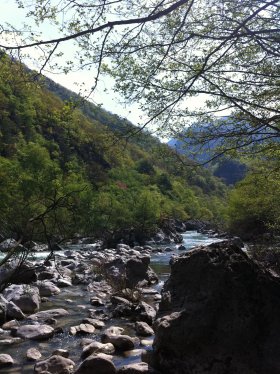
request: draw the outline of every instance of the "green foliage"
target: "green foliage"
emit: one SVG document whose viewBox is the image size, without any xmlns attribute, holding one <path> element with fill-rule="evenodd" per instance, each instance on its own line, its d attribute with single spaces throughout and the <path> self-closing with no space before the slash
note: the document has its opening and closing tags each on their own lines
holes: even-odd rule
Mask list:
<svg viewBox="0 0 280 374">
<path fill-rule="evenodd" d="M 151 162 L 145 159 L 143 159 L 139 161 L 137 165 L 137 171 L 142 174 L 154 175 L 155 174 L 155 170 Z"/>
<path fill-rule="evenodd" d="M 97 110 L 87 117 L 69 101 L 63 102 L 51 93 L 34 82 L 30 83 L 30 76 L 19 64 L 12 62 L 5 56 L 0 61 L 0 109 L 2 107 L 0 125 L 0 205 L 1 227 L 8 233 L 24 240 L 33 239 L 52 241 L 77 234 L 92 235 L 103 237 L 118 231 L 130 230 L 140 237 L 154 231 L 157 226 L 167 218 L 175 217 L 180 219 L 214 217 L 213 211 L 218 212 L 221 200 L 225 199 L 225 186 L 204 171 L 176 166 L 176 158 L 170 149 L 146 133 L 131 144 L 121 141 L 109 128 L 113 129 L 115 124 L 102 125 L 95 119 L 99 116 L 106 118 L 106 113 Z M 120 130 L 120 119 L 108 113 L 108 121 L 116 120 L 115 126 Z M 125 122 L 126 130 L 129 123 Z M 60 94 L 64 94 L 61 87 Z"/>
<path fill-rule="evenodd" d="M 239 182 L 235 189 L 234 188 L 230 195 L 229 206 L 229 222 L 231 230 L 245 237 L 252 234 L 257 235 L 261 234 L 267 231 L 279 232 L 280 228 L 280 208 L 279 204 L 280 194 L 280 178 L 279 169 L 269 173 L 268 165 L 259 165 L 258 172 L 250 173 L 243 181 Z"/>
</svg>

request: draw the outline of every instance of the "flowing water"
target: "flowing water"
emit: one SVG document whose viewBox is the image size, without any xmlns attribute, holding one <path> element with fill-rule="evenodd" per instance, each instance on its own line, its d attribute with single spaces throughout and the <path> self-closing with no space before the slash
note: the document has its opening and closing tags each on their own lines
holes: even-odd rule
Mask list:
<svg viewBox="0 0 280 374">
<path fill-rule="evenodd" d="M 82 319 L 88 317 L 88 309 L 93 308 L 89 301 L 89 294 L 86 285 L 79 285 L 66 288 L 62 288 L 60 294 L 49 298 L 49 301 L 41 304 L 40 310 L 44 310 L 56 308 L 63 308 L 68 310 L 69 316 L 58 318 L 56 327 L 63 327 L 63 332 L 57 334 L 50 340 L 40 342 L 28 340 L 21 343 L 10 346 L 2 346 L 0 342 L 0 353 L 6 353 L 11 355 L 15 361 L 15 365 L 8 369 L 0 369 L 0 373 L 25 373 L 33 373 L 34 363 L 26 361 L 26 350 L 32 347 L 37 348 L 42 354 L 42 359 L 47 358 L 56 349 L 61 348 L 69 350 L 71 359 L 78 364 L 82 349 L 80 344 L 82 336 L 71 336 L 68 332 L 70 327 L 81 323 Z M 159 292 L 164 282 L 168 278 L 170 271 L 169 263 L 171 256 L 178 255 L 186 250 L 178 250 L 178 245 L 168 245 L 170 251 L 165 251 L 166 246 L 162 246 L 158 247 L 159 251 L 152 254 L 151 259 L 151 266 L 155 270 L 159 277 L 160 281 L 154 288 Z M 134 351 L 125 353 L 121 356 L 114 356 L 113 362 L 118 367 L 132 363 L 141 361 L 141 349 L 151 349 L 152 339 L 145 339 L 145 343 L 138 345 Z M 184 239 L 183 244 L 187 250 L 198 245 L 207 245 L 219 239 L 209 237 L 196 231 L 189 231 L 183 234 Z M 135 332 L 132 323 L 126 319 L 111 319 L 106 322 L 106 327 L 113 325 L 121 326 L 125 329 L 124 333 L 135 337 Z M 97 329 L 97 334 L 87 335 L 83 337 L 99 340 L 100 334 Z M 8 332 L 0 335 L 0 340 L 9 338 Z M 43 254 L 39 252 L 38 259 L 42 258 Z M 81 249 L 81 247 L 76 246 L 75 249 Z"/>
</svg>

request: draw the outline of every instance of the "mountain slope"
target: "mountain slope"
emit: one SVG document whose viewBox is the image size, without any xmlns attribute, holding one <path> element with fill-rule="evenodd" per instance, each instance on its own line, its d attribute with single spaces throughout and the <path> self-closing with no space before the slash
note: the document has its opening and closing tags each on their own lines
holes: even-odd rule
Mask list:
<svg viewBox="0 0 280 374">
<path fill-rule="evenodd" d="M 2 202 L 0 209 L 0 230 L 23 240 L 34 238 L 51 240 L 80 234 L 106 238 L 117 231 L 121 232 L 128 231 L 133 232 L 135 240 L 139 241 L 154 230 L 157 225 L 172 217 L 182 219 L 191 218 L 212 219 L 216 221 L 223 219 L 226 191 L 226 187 L 206 170 L 186 167 L 184 163 L 178 163 L 175 153 L 170 148 L 148 134 L 143 135 L 129 144 L 116 133 L 115 128 L 122 129 L 122 123 L 116 116 L 102 112 L 103 124 L 96 119 L 99 112 L 90 118 L 77 109 L 69 102 L 64 102 L 37 82 L 30 79 L 30 73 L 23 71 L 21 65 L 11 61 L 5 55 L 0 60 L 0 198 Z M 107 114 L 109 123 L 103 122 Z M 125 121 L 125 126 L 134 126 Z"/>
</svg>

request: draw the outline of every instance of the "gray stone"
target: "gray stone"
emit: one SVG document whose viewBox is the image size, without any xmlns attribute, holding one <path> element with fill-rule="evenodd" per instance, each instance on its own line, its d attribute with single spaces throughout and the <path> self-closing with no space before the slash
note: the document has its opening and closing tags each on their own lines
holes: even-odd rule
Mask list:
<svg viewBox="0 0 280 374">
<path fill-rule="evenodd" d="M 86 324 L 82 323 L 82 324 L 70 327 L 70 333 L 71 335 L 82 334 L 93 334 L 95 332 L 95 328 L 94 326 L 90 324 Z"/>
<path fill-rule="evenodd" d="M 121 327 L 117 326 L 111 326 L 104 331 L 105 334 L 114 335 L 121 335 L 124 331 L 125 330 Z"/>
<path fill-rule="evenodd" d="M 96 306 L 104 306 L 104 303 L 100 298 L 96 297 L 92 297 L 90 300 L 91 305 Z"/>
<path fill-rule="evenodd" d="M 156 310 L 150 305 L 143 301 L 141 301 L 137 306 L 135 310 L 136 319 L 147 323 L 151 325 L 152 325 L 156 316 Z"/>
<path fill-rule="evenodd" d="M 135 325 L 135 329 L 137 334 L 141 336 L 152 336 L 154 333 L 153 329 L 145 322 L 136 322 Z"/>
<path fill-rule="evenodd" d="M 0 347 L 8 346 L 20 343 L 23 341 L 21 338 L 14 337 L 16 338 L 1 339 L 0 342 Z"/>
<path fill-rule="evenodd" d="M 112 343 L 106 343 L 104 344 L 97 341 L 94 341 L 84 347 L 83 350 L 81 357 L 83 359 L 84 359 L 91 355 L 95 353 L 99 353 L 112 354 L 115 352 L 115 349 Z"/>
<path fill-rule="evenodd" d="M 39 292 L 38 288 L 30 285 L 12 285 L 4 290 L 3 295 L 8 301 L 12 301 L 14 303 L 20 308 L 22 312 L 27 313 L 31 313 L 35 311 L 39 308 L 40 303 L 40 299 Z"/>
<path fill-rule="evenodd" d="M 27 359 L 31 361 L 35 361 L 39 360 L 42 356 L 42 354 L 35 348 L 29 348 L 26 353 L 26 355 Z"/>
<path fill-rule="evenodd" d="M 134 341 L 130 336 L 126 335 L 118 335 L 102 334 L 101 339 L 102 343 L 110 343 L 119 351 L 125 351 L 134 349 L 135 346 Z"/>
<path fill-rule="evenodd" d="M 141 362 L 139 363 L 138 363 L 126 365 L 122 367 L 118 370 L 118 374 L 156 374 L 156 371 L 150 367 L 149 367 L 147 363 Z"/>
<path fill-rule="evenodd" d="M 112 361 L 104 356 L 90 355 L 92 356 L 87 357 L 80 365 L 76 371 L 75 374 L 94 374 L 92 373 L 101 374 L 114 374 L 118 373 Z"/>
<path fill-rule="evenodd" d="M 72 286 L 72 284 L 70 280 L 62 278 L 61 278 L 59 279 L 58 279 L 56 283 L 58 287 L 68 287 Z"/>
<path fill-rule="evenodd" d="M 5 240 L 0 243 L 0 251 L 5 252 L 9 251 L 12 248 L 16 245 L 17 241 L 14 239 L 10 238 Z"/>
<path fill-rule="evenodd" d="M 14 302 L 11 301 L 7 303 L 6 310 L 7 318 L 14 318 L 18 320 L 21 320 L 25 318 L 25 314 L 22 311 Z"/>
<path fill-rule="evenodd" d="M 95 318 L 84 318 L 82 322 L 84 323 L 93 325 L 96 329 L 102 329 L 105 325 L 106 324 L 102 321 Z"/>
<path fill-rule="evenodd" d="M 3 330 L 10 330 L 17 329 L 19 326 L 19 322 L 16 320 L 13 320 L 9 321 L 3 324 L 2 327 Z"/>
<path fill-rule="evenodd" d="M 56 309 L 51 309 L 38 312 L 29 316 L 28 318 L 33 320 L 36 321 L 40 321 L 49 319 L 53 318 L 57 318 L 69 315 L 69 312 L 66 310 L 62 308 L 58 308 Z"/>
<path fill-rule="evenodd" d="M 39 292 L 41 297 L 46 297 L 56 295 L 60 293 L 60 289 L 53 283 L 49 281 L 44 281 L 40 282 L 37 282 L 38 288 L 39 288 Z"/>
<path fill-rule="evenodd" d="M 71 360 L 67 358 L 63 357 L 59 355 L 54 355 L 43 361 L 37 362 L 34 368 L 34 373 L 42 373 L 47 372 L 53 374 L 68 374 L 73 373 L 74 367 L 75 367 L 75 363 Z"/>
<path fill-rule="evenodd" d="M 47 339 L 53 336 L 54 334 L 54 330 L 51 326 L 47 325 L 41 325 L 37 324 L 39 325 L 23 325 L 18 328 L 16 332 L 16 335 L 24 339 L 41 340 Z"/>
<path fill-rule="evenodd" d="M 13 359 L 10 355 L 6 354 L 0 354 L 0 368 L 1 368 L 13 365 L 14 364 L 14 360 Z"/>
<path fill-rule="evenodd" d="M 64 349 L 56 349 L 52 354 L 52 356 L 57 355 L 67 358 L 70 356 L 68 355 L 70 355 L 68 350 Z"/>
</svg>

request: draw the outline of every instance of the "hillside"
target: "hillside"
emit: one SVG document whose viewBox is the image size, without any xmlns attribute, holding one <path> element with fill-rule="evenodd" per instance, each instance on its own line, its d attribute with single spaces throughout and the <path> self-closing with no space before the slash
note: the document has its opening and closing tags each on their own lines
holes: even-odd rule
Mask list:
<svg viewBox="0 0 280 374">
<path fill-rule="evenodd" d="M 156 227 L 169 218 L 185 219 L 196 218 L 218 221 L 223 219 L 226 190 L 225 185 L 215 178 L 206 170 L 194 167 L 190 168 L 179 162 L 171 149 L 146 133 L 128 143 L 119 134 L 123 128 L 134 127 L 128 122 L 122 123 L 119 117 L 86 103 L 86 115 L 76 108 L 63 93 L 67 91 L 60 87 L 60 95 L 66 102 L 40 84 L 31 80 L 29 72 L 24 72 L 20 65 L 2 55 L 0 62 L 0 176 L 1 222 L 0 231 L 6 235 L 12 235 L 23 240 L 63 238 L 75 235 L 92 235 L 98 237 L 107 237 L 116 232 L 132 232 L 137 241 L 154 231 Z"/>
<path fill-rule="evenodd" d="M 225 138 L 222 136 L 215 138 L 215 136 L 211 137 L 211 132 L 209 136 L 207 123 L 206 125 L 194 124 L 189 131 L 187 128 L 186 131 L 178 135 L 178 138 L 169 140 L 168 145 L 172 148 L 176 150 L 179 154 L 183 154 L 197 162 L 203 164 L 212 171 L 213 175 L 223 180 L 228 185 L 234 185 L 245 177 L 247 169 L 246 165 L 243 162 L 236 158 L 231 158 L 225 155 L 216 158 L 212 161 L 208 162 L 215 155 L 215 151 L 224 144 L 226 138 L 226 134 L 232 130 L 232 124 L 228 122 L 228 126 L 224 125 L 224 129 L 219 128 L 220 132 L 225 134 Z M 203 137 L 203 133 L 207 134 L 202 142 L 197 142 L 198 137 Z M 188 131 L 192 132 L 190 137 Z M 196 133 L 198 136 L 193 137 Z"/>
</svg>

